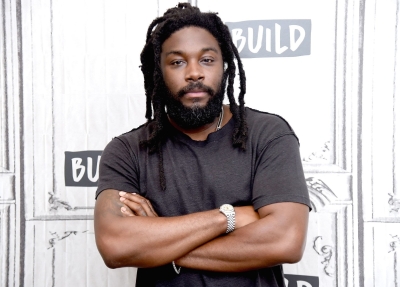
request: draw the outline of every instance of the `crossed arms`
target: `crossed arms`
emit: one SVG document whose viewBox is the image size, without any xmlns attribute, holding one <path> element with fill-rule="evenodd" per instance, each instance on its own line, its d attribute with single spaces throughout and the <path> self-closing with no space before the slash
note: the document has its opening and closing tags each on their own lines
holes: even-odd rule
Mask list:
<svg viewBox="0 0 400 287">
<path fill-rule="evenodd" d="M 226 218 L 218 209 L 174 217 L 158 217 L 148 200 L 136 194 L 124 193 L 111 189 L 102 191 L 96 202 L 94 218 L 95 233 L 97 246 L 107 266 L 113 268 L 132 266 L 145 268 L 163 265 L 175 261 L 177 265 L 188 268 L 224 272 L 238 272 L 268 267 L 284 263 L 296 263 L 301 259 L 304 249 L 307 230 L 309 208 L 301 203 L 286 202 L 271 204 L 260 208 L 256 213 L 251 206 L 235 207 L 236 215 L 236 230 L 225 236 L 227 224 Z"/>
</svg>

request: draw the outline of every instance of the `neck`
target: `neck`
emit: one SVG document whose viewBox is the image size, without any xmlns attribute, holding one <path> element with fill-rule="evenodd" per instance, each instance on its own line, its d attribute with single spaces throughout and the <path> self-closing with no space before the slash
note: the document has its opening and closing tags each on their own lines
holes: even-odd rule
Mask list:
<svg viewBox="0 0 400 287">
<path fill-rule="evenodd" d="M 198 141 L 202 141 L 206 140 L 209 134 L 216 131 L 216 130 L 220 116 L 219 116 L 215 118 L 213 122 L 197 128 L 191 129 L 184 129 L 179 126 L 170 118 L 169 119 L 170 122 L 172 126 L 183 133 L 187 135 L 193 140 Z M 222 127 L 229 121 L 232 116 L 228 106 L 224 105 L 223 104 L 224 114 L 224 115 L 222 119 L 221 126 Z"/>
</svg>

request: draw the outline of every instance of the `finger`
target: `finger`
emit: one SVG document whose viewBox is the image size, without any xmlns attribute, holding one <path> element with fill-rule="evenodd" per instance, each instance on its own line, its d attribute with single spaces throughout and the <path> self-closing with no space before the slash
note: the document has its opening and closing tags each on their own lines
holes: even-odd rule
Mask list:
<svg viewBox="0 0 400 287">
<path fill-rule="evenodd" d="M 120 201 L 132 211 L 135 215 L 140 216 L 150 216 L 148 215 L 152 212 L 146 210 L 145 206 L 144 206 L 141 204 L 130 200 L 124 197 L 120 197 Z"/>
<path fill-rule="evenodd" d="M 141 204 L 147 215 L 148 216 L 153 216 L 157 217 L 158 216 L 153 207 L 152 206 L 151 202 L 139 194 L 133 193 L 132 194 L 128 193 L 121 192 L 121 196 L 136 203 Z"/>
<path fill-rule="evenodd" d="M 144 216 L 148 216 L 152 217 L 157 216 L 149 201 L 145 198 L 141 196 L 136 194 L 132 194 L 124 192 L 120 192 L 120 200 L 132 210 L 135 214 L 135 215 Z"/>
<path fill-rule="evenodd" d="M 132 193 L 120 192 L 120 196 L 121 196 L 127 199 L 136 203 L 140 204 L 145 211 L 147 215 L 148 216 L 150 216 L 159 217 L 152 206 L 151 202 L 147 199 L 140 195 L 135 193 Z"/>
<path fill-rule="evenodd" d="M 150 201 L 148 199 L 147 202 L 151 210 L 155 217 L 158 217 L 158 215 L 155 211 Z"/>
<path fill-rule="evenodd" d="M 124 216 L 129 216 L 127 217 L 135 216 L 135 215 L 132 210 L 128 207 L 127 206 L 123 206 L 122 208 L 121 206 L 121 212 L 123 215 Z"/>
<path fill-rule="evenodd" d="M 150 201 L 147 199 L 135 193 L 132 194 L 132 195 L 135 199 L 138 198 L 138 199 L 144 206 L 148 215 L 149 216 L 158 217 L 158 216 L 153 207 Z"/>
</svg>

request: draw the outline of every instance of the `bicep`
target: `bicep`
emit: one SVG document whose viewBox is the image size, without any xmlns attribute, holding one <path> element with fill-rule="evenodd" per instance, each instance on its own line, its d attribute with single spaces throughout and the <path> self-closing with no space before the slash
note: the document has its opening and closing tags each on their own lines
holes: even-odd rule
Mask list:
<svg viewBox="0 0 400 287">
<path fill-rule="evenodd" d="M 100 193 L 96 201 L 95 206 L 94 216 L 95 220 L 107 220 L 105 221 L 111 220 L 116 218 L 114 217 L 122 217 L 120 210 L 123 205 L 119 198 L 119 191 L 114 189 L 106 189 Z"/>
<path fill-rule="evenodd" d="M 271 232 L 273 232 L 275 239 L 281 242 L 280 246 L 288 253 L 292 255 L 294 259 L 287 262 L 289 263 L 296 262 L 301 259 L 305 245 L 307 233 L 309 212 L 309 207 L 304 204 L 293 202 L 281 202 L 264 206 L 258 209 L 261 221 L 263 221 L 268 225 Z"/>
<path fill-rule="evenodd" d="M 279 224 L 288 225 L 293 225 L 298 224 L 305 225 L 308 221 L 309 207 L 303 204 L 294 202 L 281 202 L 264 206 L 258 209 L 258 211 L 260 218 L 264 218 L 268 216 L 271 216 L 277 220 Z"/>
<path fill-rule="evenodd" d="M 116 228 L 123 216 L 120 210 L 123 205 L 119 199 L 118 191 L 113 189 L 107 189 L 100 193 L 97 199 L 95 204 L 94 217 L 94 224 L 96 243 L 100 253 L 105 249 L 109 240 L 108 238 L 116 231 L 115 227 Z"/>
</svg>

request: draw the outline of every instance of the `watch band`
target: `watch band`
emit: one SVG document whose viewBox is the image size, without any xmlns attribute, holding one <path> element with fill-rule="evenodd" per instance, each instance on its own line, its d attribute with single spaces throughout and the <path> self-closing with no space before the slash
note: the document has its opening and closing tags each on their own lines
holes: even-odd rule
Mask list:
<svg viewBox="0 0 400 287">
<path fill-rule="evenodd" d="M 235 227 L 235 211 L 232 205 L 228 204 L 222 204 L 219 210 L 222 213 L 226 216 L 227 220 L 227 228 L 226 233 L 230 233 L 230 232 L 234 231 Z"/>
<path fill-rule="evenodd" d="M 227 220 L 227 228 L 226 233 L 230 233 L 230 232 L 234 231 L 235 227 L 235 215 L 234 213 L 232 214 L 226 214 Z"/>
</svg>

